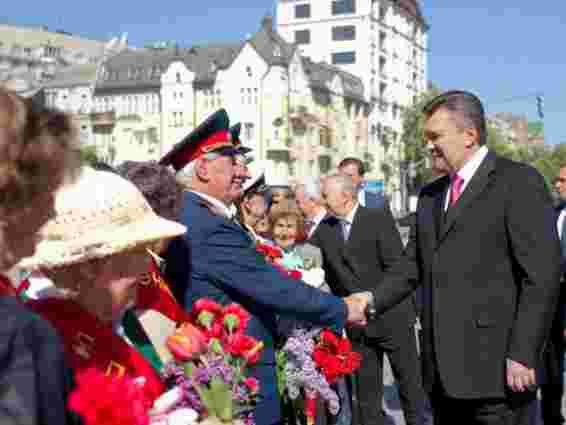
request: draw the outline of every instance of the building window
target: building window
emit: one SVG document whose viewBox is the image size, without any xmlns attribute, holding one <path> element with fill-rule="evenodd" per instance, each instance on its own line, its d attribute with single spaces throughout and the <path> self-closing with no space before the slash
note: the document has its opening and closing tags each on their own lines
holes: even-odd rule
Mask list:
<svg viewBox="0 0 566 425">
<path fill-rule="evenodd" d="M 245 139 L 248 141 L 252 140 L 254 136 L 254 124 L 252 123 L 245 123 L 244 127 L 245 135 Z"/>
<path fill-rule="evenodd" d="M 383 20 L 385 19 L 387 10 L 385 5 L 381 5 L 379 9 L 379 17 L 382 21 Z"/>
<path fill-rule="evenodd" d="M 297 30 L 299 31 L 295 31 L 295 43 L 298 44 L 309 44 L 310 42 L 310 30 Z"/>
<path fill-rule="evenodd" d="M 342 65 L 353 64 L 356 62 L 356 58 L 355 51 L 348 51 L 344 52 L 332 53 L 332 64 L 337 65 Z"/>
<path fill-rule="evenodd" d="M 356 27 L 353 25 L 346 26 L 337 26 L 332 28 L 332 41 L 338 41 L 355 40 L 356 36 Z"/>
<path fill-rule="evenodd" d="M 176 82 L 178 83 L 182 83 L 181 76 L 181 75 L 178 71 L 176 74 Z"/>
<path fill-rule="evenodd" d="M 311 13 L 310 4 L 306 3 L 307 4 L 303 4 L 295 5 L 295 18 L 298 19 L 310 18 L 311 17 Z"/>
<path fill-rule="evenodd" d="M 356 13 L 356 7 L 355 0 L 334 0 L 332 3 L 332 15 L 351 14 Z"/>
</svg>

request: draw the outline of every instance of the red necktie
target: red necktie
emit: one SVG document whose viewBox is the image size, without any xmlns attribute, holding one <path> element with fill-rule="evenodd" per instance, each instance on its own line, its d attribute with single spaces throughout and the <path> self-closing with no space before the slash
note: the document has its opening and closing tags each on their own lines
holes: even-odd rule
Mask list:
<svg viewBox="0 0 566 425">
<path fill-rule="evenodd" d="M 450 206 L 454 206 L 458 200 L 462 192 L 463 185 L 464 183 L 464 179 L 457 174 L 455 174 L 452 178 L 451 188 L 450 195 Z"/>
</svg>

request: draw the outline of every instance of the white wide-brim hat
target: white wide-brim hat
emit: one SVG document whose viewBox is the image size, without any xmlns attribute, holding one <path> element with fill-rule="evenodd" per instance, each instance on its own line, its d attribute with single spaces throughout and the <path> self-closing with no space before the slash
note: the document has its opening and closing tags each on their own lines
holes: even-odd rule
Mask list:
<svg viewBox="0 0 566 425">
<path fill-rule="evenodd" d="M 55 205 L 56 216 L 47 223 L 42 231 L 44 238 L 37 246 L 35 255 L 22 260 L 17 266 L 23 269 L 30 270 L 55 268 L 105 257 L 165 239 L 176 237 L 186 232 L 186 227 L 176 222 L 159 217 L 151 208 L 140 191 L 129 181 L 111 172 L 97 171 L 85 167 L 78 181 L 60 190 L 56 196 Z"/>
</svg>

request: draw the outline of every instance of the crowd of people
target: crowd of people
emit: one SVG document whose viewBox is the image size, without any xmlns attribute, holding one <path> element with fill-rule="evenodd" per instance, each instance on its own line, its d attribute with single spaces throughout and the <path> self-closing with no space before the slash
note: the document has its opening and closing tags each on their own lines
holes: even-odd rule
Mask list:
<svg viewBox="0 0 566 425">
<path fill-rule="evenodd" d="M 227 112 L 219 109 L 158 161 L 127 161 L 115 168 L 105 164 L 81 166 L 71 118 L 62 113 L 46 109 L 7 91 L 0 91 L 0 271 L 0 314 L 5 319 L 0 334 L 0 424 L 73 424 L 85 419 L 70 411 L 67 398 L 81 372 L 94 368 L 110 376 L 136 378 L 147 393 L 158 395 L 166 391 L 160 374 L 168 357 L 163 348 L 163 335 L 189 320 L 196 301 L 208 298 L 222 305 L 239 304 L 251 315 L 246 332 L 262 343 L 261 357 L 251 372 L 259 383 L 259 400 L 252 413 L 256 425 L 294 423 L 282 410 L 276 367 L 276 350 L 285 338 L 286 323 L 301 322 L 332 329 L 337 335 L 346 334 L 363 361 L 353 377 L 335 383 L 342 402 L 341 414 L 335 417 L 320 416 L 318 421 L 346 425 L 381 425 L 386 419 L 382 407 L 384 355 L 388 357 L 397 385 L 406 424 L 533 424 L 537 389 L 542 388 L 542 416 L 546 425 L 562 423 L 563 325 L 561 283 L 564 253 L 564 214 L 557 214 L 542 177 L 532 168 L 497 156 L 486 147 L 486 124 L 481 100 L 463 90 L 443 93 L 424 107 L 424 137 L 436 179 L 423 188 L 405 247 L 385 197 L 364 189 L 365 164 L 355 157 L 342 160 L 334 173 L 287 187 L 268 187 L 263 174 L 252 175 L 248 167 L 250 150 L 241 144 L 238 125 L 230 127 Z M 277 247 L 285 268 L 306 270 L 300 280 L 285 273 L 258 253 L 258 246 Z M 566 200 L 566 166 L 557 182 L 556 189 Z M 417 317 L 422 331 L 415 335 Z"/>
</svg>

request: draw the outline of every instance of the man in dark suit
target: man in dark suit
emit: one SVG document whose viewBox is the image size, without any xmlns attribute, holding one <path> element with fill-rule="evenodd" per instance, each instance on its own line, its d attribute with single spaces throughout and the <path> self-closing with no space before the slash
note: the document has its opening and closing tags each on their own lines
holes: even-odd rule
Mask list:
<svg viewBox="0 0 566 425">
<path fill-rule="evenodd" d="M 259 364 L 251 372 L 260 380 L 260 399 L 254 412 L 255 422 L 259 425 L 269 425 L 281 422 L 280 404 L 276 380 L 274 345 L 277 314 L 335 328 L 339 333 L 348 321 L 365 324 L 365 302 L 351 303 L 351 298 L 344 300 L 310 287 L 283 274 L 263 259 L 255 250 L 255 244 L 243 228 L 232 219 L 229 207 L 234 201 L 231 188 L 235 180 L 241 178 L 233 159 L 234 149 L 227 137 L 228 119 L 225 110 L 220 110 L 200 126 L 160 161 L 164 164 L 172 164 L 177 171 L 187 166 L 189 170 L 191 190 L 184 195 L 184 207 L 181 220 L 189 229 L 183 239 L 190 248 L 188 260 L 183 251 L 179 257 L 175 252 L 168 252 L 167 261 L 190 265 L 190 275 L 186 282 L 185 305 L 189 310 L 196 299 L 206 297 L 223 304 L 239 303 L 252 315 L 246 332 L 263 342 L 264 347 Z"/>
<path fill-rule="evenodd" d="M 310 241 L 322 250 L 327 281 L 334 294 L 346 296 L 356 292 L 373 290 L 378 285 L 383 275 L 402 256 L 402 243 L 389 208 L 369 209 L 358 204 L 357 190 L 349 176 L 338 174 L 325 178 L 322 187 L 322 196 L 331 215 L 320 224 Z M 399 386 L 399 394 L 407 425 L 420 424 L 424 398 L 414 327 L 416 316 L 413 302 L 405 300 L 378 319 L 372 322 L 363 331 L 359 330 L 349 333 L 357 348 L 363 355 L 362 365 L 357 377 L 357 395 L 360 407 L 358 423 L 366 425 L 384 424 L 384 420 L 381 407 L 383 394 L 383 356 L 386 352 Z"/>
<path fill-rule="evenodd" d="M 486 149 L 486 126 L 482 104 L 476 96 L 467 92 L 451 91 L 434 98 L 424 109 L 424 138 L 433 156 L 444 156 L 451 173 L 436 180 L 422 190 L 417 209 L 417 219 L 403 259 L 386 274 L 382 283 L 373 292 L 376 312 L 383 312 L 404 298 L 420 283 L 424 289 L 423 336 L 424 386 L 431 394 L 436 424 L 530 424 L 530 408 L 535 397 L 535 369 L 540 361 L 544 343 L 548 336 L 559 293 L 560 251 L 551 199 L 542 177 L 531 167 L 499 157 Z"/>
<path fill-rule="evenodd" d="M 352 179 L 357 190 L 358 201 L 360 205 L 369 208 L 379 208 L 383 207 L 387 204 L 387 200 L 383 195 L 369 191 L 364 188 L 364 176 L 366 171 L 364 163 L 359 158 L 349 157 L 341 161 L 338 167 L 339 173 L 347 175 Z"/>
<path fill-rule="evenodd" d="M 562 277 L 559 301 L 552 324 L 550 336 L 545 349 L 541 389 L 541 416 L 545 425 L 557 425 L 565 423 L 562 411 L 562 401 L 564 390 L 564 330 L 566 295 L 564 284 L 564 278 L 566 270 L 566 210 L 563 205 L 566 200 L 566 165 L 560 168 L 559 173 L 554 183 L 555 190 L 561 202 L 556 210 L 557 220 L 557 232 L 560 238 L 562 258 Z"/>
</svg>

